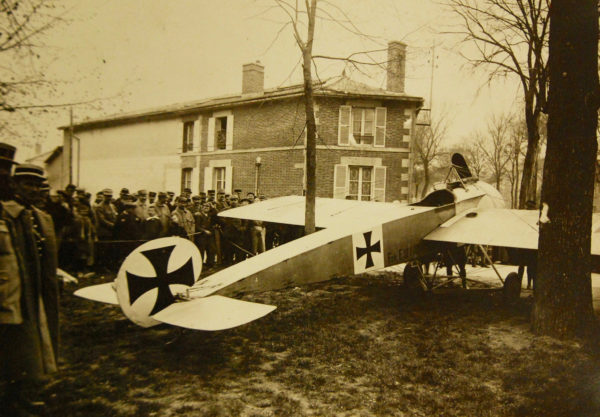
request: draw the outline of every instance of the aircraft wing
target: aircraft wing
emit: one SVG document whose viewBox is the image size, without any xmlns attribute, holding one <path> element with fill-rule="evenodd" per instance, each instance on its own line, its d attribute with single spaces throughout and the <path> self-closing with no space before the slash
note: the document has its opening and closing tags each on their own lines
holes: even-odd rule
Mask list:
<svg viewBox="0 0 600 417">
<path fill-rule="evenodd" d="M 539 232 L 538 219 L 540 213 L 536 210 L 525 210 L 494 208 L 473 209 L 459 215 L 447 221 L 425 237 L 424 240 L 485 245 L 526 249 L 537 249 L 538 245 Z M 600 256 L 600 217 L 594 214 L 592 232 L 592 247 L 591 254 Z"/>
<path fill-rule="evenodd" d="M 352 223 L 356 221 L 364 223 L 366 219 L 376 219 L 382 217 L 389 217 L 389 213 L 395 213 L 402 204 L 398 203 L 386 203 L 326 198 L 316 198 L 315 218 L 316 228 L 325 228 L 345 222 Z M 286 196 L 266 200 L 256 203 L 219 212 L 219 216 L 293 225 L 303 226 L 305 213 L 305 197 L 299 196 Z"/>
</svg>

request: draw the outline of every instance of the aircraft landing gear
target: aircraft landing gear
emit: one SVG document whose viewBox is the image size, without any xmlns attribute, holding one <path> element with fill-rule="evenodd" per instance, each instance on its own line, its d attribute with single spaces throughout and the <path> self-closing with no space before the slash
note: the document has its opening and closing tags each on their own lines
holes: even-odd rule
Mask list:
<svg viewBox="0 0 600 417">
<path fill-rule="evenodd" d="M 516 302 L 520 297 L 521 285 L 521 280 L 516 272 L 510 272 L 507 276 L 504 282 L 503 289 L 503 293 L 504 301 L 508 304 L 512 304 Z"/>
<path fill-rule="evenodd" d="M 424 286 L 422 278 L 422 272 L 420 266 L 408 263 L 405 267 L 403 273 L 404 286 L 407 288 L 410 293 L 415 295 L 422 294 L 427 288 Z"/>
</svg>

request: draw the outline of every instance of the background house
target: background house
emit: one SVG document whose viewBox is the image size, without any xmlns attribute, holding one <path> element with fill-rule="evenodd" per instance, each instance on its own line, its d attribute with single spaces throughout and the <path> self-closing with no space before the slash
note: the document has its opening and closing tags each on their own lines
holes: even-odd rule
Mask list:
<svg viewBox="0 0 600 417">
<path fill-rule="evenodd" d="M 71 182 L 93 191 L 107 187 L 178 191 L 189 186 L 194 192 L 222 189 L 230 193 L 235 189 L 261 193 L 271 197 L 290 194 L 302 194 L 305 186 L 305 118 L 302 85 L 264 90 L 264 68 L 259 62 L 243 65 L 242 93 L 88 121 L 64 127 L 64 160 Z M 385 201 L 408 201 L 412 134 L 417 113 L 423 102 L 422 98 L 406 95 L 404 89 L 405 45 L 399 42 L 390 42 L 388 51 L 387 89 L 381 89 L 359 83 L 342 76 L 314 83 L 317 130 L 317 196 Z"/>
</svg>

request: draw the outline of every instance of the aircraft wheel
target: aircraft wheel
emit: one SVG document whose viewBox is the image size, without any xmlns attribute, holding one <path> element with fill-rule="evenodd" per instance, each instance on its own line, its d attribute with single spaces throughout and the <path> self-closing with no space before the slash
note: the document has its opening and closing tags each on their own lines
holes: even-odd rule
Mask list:
<svg viewBox="0 0 600 417">
<path fill-rule="evenodd" d="M 516 272 L 512 272 L 507 275 L 504 283 L 503 290 L 503 294 L 505 302 L 512 304 L 518 300 L 520 296 L 521 286 L 521 280 Z"/>
<path fill-rule="evenodd" d="M 403 274 L 404 286 L 410 291 L 414 293 L 422 293 L 424 290 L 421 282 L 420 277 L 419 267 L 414 265 L 407 265 L 404 269 Z"/>
</svg>

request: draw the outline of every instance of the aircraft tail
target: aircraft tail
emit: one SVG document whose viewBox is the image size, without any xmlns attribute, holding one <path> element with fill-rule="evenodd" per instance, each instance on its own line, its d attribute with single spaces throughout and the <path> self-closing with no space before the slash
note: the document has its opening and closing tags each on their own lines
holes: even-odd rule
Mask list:
<svg viewBox="0 0 600 417">
<path fill-rule="evenodd" d="M 119 305 L 127 318 L 144 328 L 163 323 L 199 330 L 215 331 L 232 328 L 260 318 L 274 310 L 275 306 L 248 302 L 216 295 L 199 298 L 188 299 L 178 295 L 183 294 L 198 280 L 202 266 L 202 259 L 196 246 L 189 240 L 176 237 L 169 237 L 146 242 L 128 255 L 121 267 L 114 282 L 96 285 L 79 289 L 75 292 L 77 296 L 95 301 Z"/>
</svg>

